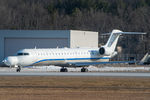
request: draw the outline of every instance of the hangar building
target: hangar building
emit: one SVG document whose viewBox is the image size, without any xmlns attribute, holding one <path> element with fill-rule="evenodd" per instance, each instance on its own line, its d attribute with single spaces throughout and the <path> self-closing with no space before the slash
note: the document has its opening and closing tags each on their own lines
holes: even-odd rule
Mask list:
<svg viewBox="0 0 150 100">
<path fill-rule="evenodd" d="M 53 48 L 60 47 L 58 48 L 66 47 L 70 48 L 85 47 L 98 47 L 98 32 L 87 31 L 71 30 L 0 30 L 0 60 L 1 62 L 4 58 L 5 57 L 10 56 L 15 54 L 18 50 L 26 48 Z"/>
</svg>

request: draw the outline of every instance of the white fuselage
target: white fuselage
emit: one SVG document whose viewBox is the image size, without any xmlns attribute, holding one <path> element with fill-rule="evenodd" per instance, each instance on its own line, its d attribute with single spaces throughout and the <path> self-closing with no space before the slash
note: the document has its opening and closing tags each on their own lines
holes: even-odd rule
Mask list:
<svg viewBox="0 0 150 100">
<path fill-rule="evenodd" d="M 99 48 L 78 48 L 74 49 L 68 48 L 57 48 L 55 49 L 25 49 L 18 51 L 16 56 L 11 56 L 7 57 L 4 61 L 8 66 L 33 66 L 50 65 L 67 66 L 75 66 L 76 63 L 85 62 L 107 62 L 112 57 L 110 56 L 103 56 L 99 54 Z"/>
</svg>

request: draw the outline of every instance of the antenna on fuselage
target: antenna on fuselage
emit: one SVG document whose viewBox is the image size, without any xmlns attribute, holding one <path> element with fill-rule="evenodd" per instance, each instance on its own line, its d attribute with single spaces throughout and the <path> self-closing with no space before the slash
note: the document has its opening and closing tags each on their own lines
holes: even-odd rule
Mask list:
<svg viewBox="0 0 150 100">
<path fill-rule="evenodd" d="M 36 50 L 36 45 L 35 48 Z"/>
</svg>

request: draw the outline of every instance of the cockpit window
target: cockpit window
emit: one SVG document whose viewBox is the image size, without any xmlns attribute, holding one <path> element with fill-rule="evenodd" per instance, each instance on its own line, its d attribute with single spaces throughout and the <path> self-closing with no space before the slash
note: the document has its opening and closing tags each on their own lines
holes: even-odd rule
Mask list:
<svg viewBox="0 0 150 100">
<path fill-rule="evenodd" d="M 20 56 L 25 55 L 29 55 L 29 53 L 19 53 L 16 55 Z"/>
<path fill-rule="evenodd" d="M 19 53 L 16 55 L 23 55 L 23 53 Z"/>
</svg>

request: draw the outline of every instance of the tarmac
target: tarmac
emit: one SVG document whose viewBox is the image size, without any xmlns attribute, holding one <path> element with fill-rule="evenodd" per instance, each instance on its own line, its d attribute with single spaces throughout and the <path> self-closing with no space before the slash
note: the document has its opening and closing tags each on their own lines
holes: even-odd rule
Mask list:
<svg viewBox="0 0 150 100">
<path fill-rule="evenodd" d="M 150 77 L 150 73 L 146 73 L 138 72 L 137 73 L 133 72 L 87 72 L 83 73 L 79 72 L 2 72 L 1 71 L 0 76 L 57 76 L 61 77 L 64 76 L 68 76 L 83 77 Z"/>
</svg>

